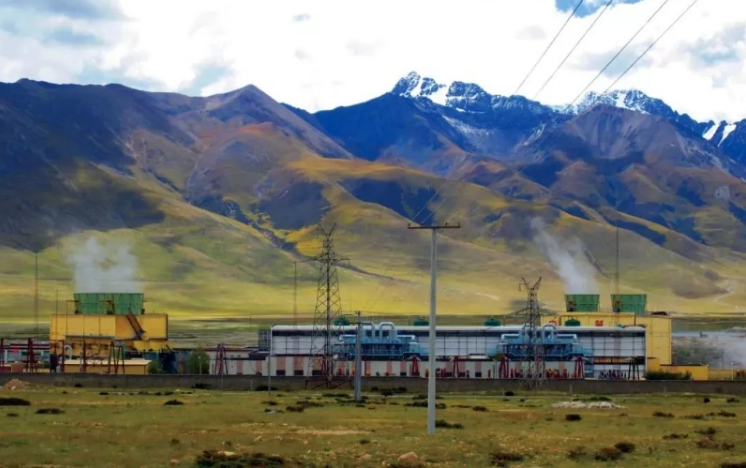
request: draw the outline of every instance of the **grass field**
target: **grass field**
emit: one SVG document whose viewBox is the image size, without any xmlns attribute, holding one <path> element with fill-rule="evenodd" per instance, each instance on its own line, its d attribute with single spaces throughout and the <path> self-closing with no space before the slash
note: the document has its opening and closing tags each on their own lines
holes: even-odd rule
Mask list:
<svg viewBox="0 0 746 468">
<path fill-rule="evenodd" d="M 439 428 L 435 436 L 425 435 L 426 408 L 411 405 L 425 401 L 407 393 L 385 397 L 369 393 L 365 404 L 357 405 L 345 394 L 284 393 L 268 396 L 266 392 L 233 393 L 198 390 L 138 391 L 33 388 L 17 391 L 0 391 L 0 398 L 16 397 L 28 400 L 31 406 L 3 406 L 0 413 L 4 420 L 0 451 L 3 467 L 41 466 L 144 467 L 197 466 L 197 457 L 209 450 L 230 452 L 243 457 L 260 452 L 281 457 L 285 464 L 225 464 L 219 466 L 362 467 L 487 467 L 492 466 L 569 468 L 599 466 L 634 467 L 746 467 L 746 404 L 718 394 L 705 404 L 702 395 L 613 397 L 618 409 L 554 408 L 551 404 L 570 399 L 565 395 L 537 394 L 506 397 L 502 395 L 442 395 L 436 418 L 459 428 Z M 413 451 L 419 460 L 409 464 L 398 462 L 400 456 Z M 40 409 L 58 409 L 60 414 L 39 414 Z M 578 414 L 581 420 L 567 420 L 569 414 Z M 600 460 L 596 457 L 617 457 L 615 461 Z M 183 404 L 165 405 L 171 399 Z M 577 398 L 585 401 L 605 398 Z"/>
</svg>

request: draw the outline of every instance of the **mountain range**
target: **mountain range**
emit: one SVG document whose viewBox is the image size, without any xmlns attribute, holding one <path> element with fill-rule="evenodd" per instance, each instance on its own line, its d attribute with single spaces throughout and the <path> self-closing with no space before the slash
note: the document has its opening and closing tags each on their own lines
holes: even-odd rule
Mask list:
<svg viewBox="0 0 746 468">
<path fill-rule="evenodd" d="M 745 297 L 742 267 L 746 258 L 746 122 L 700 122 L 637 90 L 590 93 L 576 106 L 549 106 L 518 96 L 491 95 L 475 83 L 454 82 L 446 85 L 413 72 L 399 80 L 389 92 L 363 103 L 312 113 L 276 101 L 253 85 L 209 98 L 140 91 L 119 85 L 94 86 L 62 85 L 26 80 L 0 85 L 0 228 L 2 316 L 16 321 L 30 318 L 34 253 L 39 257 L 41 312 L 51 311 L 76 288 L 73 277 L 87 274 L 71 266 L 70 256 L 86 256 L 80 241 L 92 234 L 129 243 L 139 261 L 138 278 L 152 308 L 178 316 L 209 317 L 259 315 L 285 317 L 293 311 L 293 283 L 297 275 L 297 310 L 304 317 L 313 312 L 317 272 L 307 258 L 319 253 L 318 225 L 335 226 L 335 248 L 347 260 L 339 265 L 343 308 L 377 314 L 426 312 L 428 295 L 429 239 L 425 232 L 407 230 L 407 223 L 460 222 L 462 229 L 443 232 L 439 242 L 439 311 L 452 314 L 500 314 L 518 307 L 524 297 L 517 287 L 520 278 L 544 280 L 541 298 L 551 307 L 561 307 L 563 292 L 647 292 L 651 309 L 691 313 L 736 311 Z"/>
</svg>

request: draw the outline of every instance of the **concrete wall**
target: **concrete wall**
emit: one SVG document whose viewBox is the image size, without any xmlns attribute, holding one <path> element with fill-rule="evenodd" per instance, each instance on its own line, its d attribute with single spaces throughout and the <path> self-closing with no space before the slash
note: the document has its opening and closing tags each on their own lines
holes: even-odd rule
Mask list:
<svg viewBox="0 0 746 468">
<path fill-rule="evenodd" d="M 70 374 L 21 374 L 1 373 L 0 378 L 0 386 L 14 378 L 38 385 L 69 387 L 79 384 L 85 388 L 119 388 L 142 389 L 149 388 L 172 389 L 187 389 L 198 383 L 207 384 L 210 388 L 241 391 L 252 390 L 258 386 L 267 384 L 267 377 L 237 376 L 224 376 L 168 375 L 162 376 Z M 572 392 L 578 394 L 633 394 L 656 393 L 686 393 L 746 395 L 746 381 L 607 381 L 585 380 L 557 380 L 546 382 L 542 390 L 560 392 Z M 443 392 L 523 391 L 518 381 L 469 379 L 439 379 L 437 385 L 438 391 Z M 381 378 L 363 378 L 364 390 L 406 387 L 408 393 L 427 393 L 427 380 L 423 378 L 403 378 L 399 377 Z M 306 379 L 302 377 L 273 377 L 272 386 L 284 391 L 301 390 L 306 387 Z M 352 389 L 351 381 L 340 385 L 336 391 L 342 391 Z M 316 391 L 326 391 L 317 387 Z"/>
</svg>

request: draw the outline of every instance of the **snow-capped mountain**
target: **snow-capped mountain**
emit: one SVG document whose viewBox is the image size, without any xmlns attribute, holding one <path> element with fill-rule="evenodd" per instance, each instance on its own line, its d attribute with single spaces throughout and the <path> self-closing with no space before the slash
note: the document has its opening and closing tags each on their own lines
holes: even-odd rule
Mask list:
<svg viewBox="0 0 746 468">
<path fill-rule="evenodd" d="M 412 72 L 399 80 L 390 93 L 397 95 L 418 99 L 426 99 L 433 103 L 460 111 L 481 113 L 490 112 L 496 109 L 523 109 L 530 112 L 547 114 L 556 113 L 552 108 L 526 98 L 522 96 L 511 96 L 491 95 L 477 84 L 455 81 L 447 85 L 437 83 L 433 78 L 421 77 L 417 72 Z"/>
<path fill-rule="evenodd" d="M 483 128 L 491 126 L 489 122 L 484 122 L 488 112 L 494 118 L 498 118 L 496 111 L 511 109 L 511 119 L 527 120 L 534 124 L 531 134 L 537 136 L 549 125 L 559 123 L 587 111 L 594 106 L 600 104 L 665 118 L 686 134 L 700 137 L 711 142 L 730 158 L 741 163 L 746 163 L 746 120 L 735 123 L 707 121 L 700 123 L 689 116 L 676 111 L 660 99 L 652 97 L 638 90 L 616 90 L 605 93 L 588 92 L 576 105 L 552 106 L 533 101 L 521 96 L 506 96 L 490 94 L 477 84 L 455 81 L 449 84 L 443 84 L 430 77 L 423 77 L 416 72 L 412 72 L 399 80 L 391 92 L 395 95 L 414 99 L 421 103 L 431 103 L 456 112 L 443 111 L 450 122 L 463 131 L 472 131 L 474 126 Z M 524 124 L 523 133 L 528 130 Z M 480 113 L 482 118 L 475 119 Z M 526 113 L 521 117 L 520 112 Z"/>
</svg>

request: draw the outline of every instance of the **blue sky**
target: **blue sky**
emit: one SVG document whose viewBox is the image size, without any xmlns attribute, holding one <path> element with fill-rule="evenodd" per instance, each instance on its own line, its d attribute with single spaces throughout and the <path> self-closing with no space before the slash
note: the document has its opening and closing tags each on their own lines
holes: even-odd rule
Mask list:
<svg viewBox="0 0 746 468">
<path fill-rule="evenodd" d="M 584 0 L 578 9 L 576 15 L 582 18 L 583 17 L 589 16 L 597 12 L 605 6 L 610 0 Z M 555 5 L 558 10 L 569 13 L 573 11 L 578 4 L 580 0 L 556 0 Z M 616 4 L 632 4 L 640 2 L 645 0 L 615 0 L 608 6 L 610 7 Z"/>
<path fill-rule="evenodd" d="M 276 99 L 311 111 L 364 101 L 390 90 L 399 78 L 414 70 L 443 83 L 457 80 L 477 83 L 493 94 L 512 94 L 574 7 L 577 0 L 461 0 L 457 3 L 438 0 L 357 0 L 353 2 L 338 0 L 263 2 L 227 0 L 0 0 L 0 81 L 11 82 L 25 78 L 61 83 L 101 84 L 115 82 L 142 89 L 202 95 L 225 92 L 253 83 Z M 746 3 L 742 0 L 701 0 L 616 87 L 642 90 L 699 119 L 738 120 L 746 116 Z M 565 104 L 574 98 L 664 0 L 615 0 L 548 85 L 537 95 L 541 86 L 609 0 L 587 0 L 519 92 L 549 104 Z M 671 0 L 590 90 L 604 90 L 687 6 L 691 0 Z"/>
</svg>

